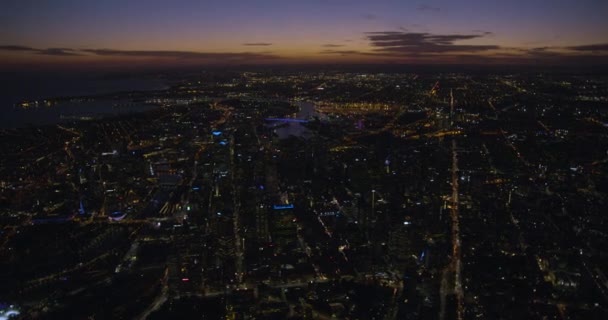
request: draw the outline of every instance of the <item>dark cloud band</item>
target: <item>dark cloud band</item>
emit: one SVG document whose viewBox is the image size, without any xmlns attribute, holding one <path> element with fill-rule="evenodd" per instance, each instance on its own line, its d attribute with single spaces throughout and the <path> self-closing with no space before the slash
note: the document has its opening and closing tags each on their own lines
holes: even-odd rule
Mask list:
<svg viewBox="0 0 608 320">
<path fill-rule="evenodd" d="M 584 45 L 567 47 L 568 49 L 578 51 L 608 51 L 608 43 L 604 43 L 602 44 L 598 44 Z"/>
<path fill-rule="evenodd" d="M 243 43 L 244 46 L 269 46 L 273 45 L 272 43 L 258 42 L 254 43 Z"/>
<path fill-rule="evenodd" d="M 449 34 L 447 35 L 424 33 L 393 31 L 388 31 L 384 32 L 371 32 L 367 33 L 367 38 L 370 42 L 370 45 L 378 52 L 408 54 L 439 53 L 464 52 L 476 52 L 492 50 L 501 48 L 497 45 L 479 45 L 455 44 L 456 41 L 468 40 L 481 38 L 488 34 Z"/>
<path fill-rule="evenodd" d="M 266 53 L 240 52 L 204 52 L 182 51 L 167 51 L 145 50 L 125 50 L 103 49 L 84 49 L 83 52 L 85 52 L 101 56 L 111 56 L 134 57 L 159 58 L 195 59 L 235 60 L 258 59 L 276 59 L 280 57 L 272 54 Z"/>
<path fill-rule="evenodd" d="M 82 49 L 78 50 L 67 48 L 52 48 L 40 49 L 31 47 L 16 45 L 0 45 L 0 51 L 25 52 L 43 55 L 54 56 L 80 56 L 87 55 L 106 56 L 129 57 L 152 58 L 194 59 L 231 60 L 256 60 L 279 59 L 279 56 L 265 52 L 205 52 L 183 51 L 142 50 L 126 50 L 104 49 Z"/>
<path fill-rule="evenodd" d="M 69 48 L 55 48 L 39 49 L 25 46 L 15 45 L 0 45 L 0 50 L 4 51 L 25 52 L 36 53 L 36 54 L 56 56 L 77 56 L 82 55 Z"/>
</svg>

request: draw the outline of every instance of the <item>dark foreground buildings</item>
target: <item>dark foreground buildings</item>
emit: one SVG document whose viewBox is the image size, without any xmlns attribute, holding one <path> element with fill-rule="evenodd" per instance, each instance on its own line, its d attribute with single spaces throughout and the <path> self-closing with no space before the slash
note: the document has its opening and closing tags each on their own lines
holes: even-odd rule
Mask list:
<svg viewBox="0 0 608 320">
<path fill-rule="evenodd" d="M 219 76 L 206 73 L 179 77 L 170 89 L 85 98 L 111 104 L 114 99 L 140 101 L 156 106 L 146 112 L 38 127 L 1 130 L 0 189 L 0 318 L 18 312 L 26 318 L 157 319 L 325 319 L 600 319 L 608 317 L 608 218 L 605 214 L 608 197 L 608 84 L 605 76 L 541 74 L 499 75 L 324 72 L 230 72 Z"/>
</svg>

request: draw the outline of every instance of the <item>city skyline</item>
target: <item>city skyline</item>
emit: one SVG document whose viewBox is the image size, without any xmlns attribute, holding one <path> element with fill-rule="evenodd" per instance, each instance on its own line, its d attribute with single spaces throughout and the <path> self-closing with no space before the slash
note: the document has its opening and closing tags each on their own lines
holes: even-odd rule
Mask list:
<svg viewBox="0 0 608 320">
<path fill-rule="evenodd" d="M 608 0 L 423 1 L 291 0 L 132 0 L 4 0 L 0 6 L 0 77 L 3 84 L 0 111 L 0 319 L 222 319 L 233 320 L 376 319 L 397 320 L 432 319 L 608 319 L 608 214 L 608 42 Z"/>
<path fill-rule="evenodd" d="M 172 66 L 246 64 L 311 64 L 390 63 L 419 64 L 606 64 L 608 60 L 608 38 L 603 30 L 608 29 L 608 23 L 602 16 L 608 9 L 608 3 L 593 0 L 577 1 L 520 1 L 489 3 L 474 0 L 455 3 L 448 1 L 424 1 L 405 3 L 394 1 L 365 2 L 340 0 L 299 2 L 261 1 L 254 3 L 231 1 L 183 1 L 167 3 L 155 1 L 122 3 L 118 1 L 92 2 L 55 1 L 51 3 L 35 1 L 10 1 L 5 5 L 0 52 L 4 67 L 41 67 L 56 66 L 69 67 Z"/>
</svg>

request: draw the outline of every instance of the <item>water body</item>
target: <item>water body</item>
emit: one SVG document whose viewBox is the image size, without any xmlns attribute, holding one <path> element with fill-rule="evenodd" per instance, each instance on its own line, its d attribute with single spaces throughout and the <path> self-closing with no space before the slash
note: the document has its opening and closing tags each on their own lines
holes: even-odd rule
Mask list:
<svg viewBox="0 0 608 320">
<path fill-rule="evenodd" d="M 275 129 L 276 133 L 280 139 L 285 139 L 289 137 L 289 136 L 293 136 L 305 138 L 309 138 L 313 134 L 307 128 L 300 123 L 296 122 L 287 122 L 285 126 Z M 316 111 L 314 103 L 310 102 L 297 102 L 296 104 L 299 108 L 298 112 L 289 116 L 299 119 L 304 119 L 306 120 L 321 116 Z"/>
<path fill-rule="evenodd" d="M 110 100 L 78 101 L 67 101 L 58 103 L 50 107 L 43 106 L 31 109 L 12 109 L 2 112 L 2 118 L 0 121 L 0 128 L 16 128 L 37 126 L 55 124 L 77 120 L 85 120 L 96 119 L 123 114 L 147 111 L 158 107 L 157 106 L 141 103 L 134 103 L 128 100 L 119 100 L 114 99 Z"/>
<path fill-rule="evenodd" d="M 63 102 L 51 107 L 41 107 L 26 110 L 15 108 L 15 104 L 24 101 L 42 100 L 47 98 L 60 97 L 87 96 L 129 91 L 159 90 L 167 87 L 164 81 L 159 78 L 127 75 L 112 75 L 97 73 L 22 73 L 18 74 L 0 73 L 0 82 L 2 86 L 0 93 L 0 128 L 14 128 L 52 124 L 80 117 L 95 117 L 148 110 L 153 107 L 143 104 L 129 104 L 129 101 L 111 100 L 105 100 L 74 102 Z M 117 104 L 124 105 L 116 108 Z"/>
</svg>

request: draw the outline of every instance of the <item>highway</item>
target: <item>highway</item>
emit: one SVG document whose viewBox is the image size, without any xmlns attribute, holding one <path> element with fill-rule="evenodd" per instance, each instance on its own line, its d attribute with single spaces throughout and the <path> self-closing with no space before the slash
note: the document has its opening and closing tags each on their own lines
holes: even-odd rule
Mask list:
<svg viewBox="0 0 608 320">
<path fill-rule="evenodd" d="M 451 174 L 451 186 L 450 209 L 451 229 L 452 249 L 451 260 L 442 273 L 442 279 L 440 285 L 440 304 L 439 319 L 445 319 L 446 296 L 449 294 L 455 294 L 456 298 L 456 319 L 461 320 L 464 318 L 464 294 L 462 286 L 462 260 L 459 212 L 459 184 L 458 149 L 456 140 L 454 137 L 451 142 L 451 166 L 450 170 Z M 454 101 L 452 91 L 450 91 L 450 109 L 452 112 Z M 447 280 L 452 278 L 454 287 L 450 288 L 451 282 Z M 493 109 L 493 105 L 489 99 L 488 101 Z"/>
<path fill-rule="evenodd" d="M 459 200 L 458 169 L 457 146 L 455 138 L 452 142 L 452 166 L 451 170 L 452 192 L 452 203 L 450 213 L 452 223 L 452 227 L 451 231 L 452 235 L 452 266 L 454 274 L 454 290 L 457 300 L 457 319 L 462 320 L 464 316 L 464 295 L 461 280 L 462 269 L 461 254 L 461 245 L 459 219 Z"/>
<path fill-rule="evenodd" d="M 459 198 L 458 169 L 457 144 L 455 138 L 451 144 L 452 163 L 451 166 L 451 184 L 452 194 L 450 200 L 451 235 L 452 243 L 452 255 L 450 264 L 443 270 L 440 288 L 440 307 L 439 318 L 444 320 L 445 310 L 446 295 L 453 293 L 456 297 L 456 316 L 458 320 L 464 319 L 464 295 L 461 278 L 462 272 L 460 228 L 459 211 Z M 449 288 L 449 278 L 453 274 L 454 288 Z"/>
<path fill-rule="evenodd" d="M 242 283 L 244 274 L 244 269 L 243 265 L 244 261 L 244 250 L 242 240 L 243 238 L 241 234 L 240 215 L 240 205 L 241 207 L 239 187 L 235 178 L 235 172 L 236 170 L 234 162 L 234 134 L 231 134 L 230 139 L 230 161 L 231 181 L 233 196 L 234 211 L 233 212 L 233 227 L 235 251 L 235 271 L 236 269 L 238 283 Z"/>
</svg>

